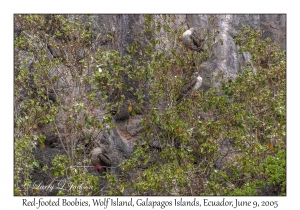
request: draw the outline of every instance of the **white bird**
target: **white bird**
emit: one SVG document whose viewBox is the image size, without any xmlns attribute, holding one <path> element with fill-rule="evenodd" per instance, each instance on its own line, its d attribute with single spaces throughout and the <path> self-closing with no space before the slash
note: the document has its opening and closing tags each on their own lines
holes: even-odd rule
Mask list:
<svg viewBox="0 0 300 210">
<path fill-rule="evenodd" d="M 192 50 L 199 52 L 203 51 L 203 49 L 201 47 L 201 42 L 203 42 L 203 40 L 199 40 L 196 36 L 196 32 L 194 28 L 190 28 L 190 29 L 184 32 L 182 36 L 182 38 L 183 42 L 187 49 Z"/>
<path fill-rule="evenodd" d="M 185 96 L 189 95 L 194 91 L 198 90 L 201 87 L 202 83 L 202 78 L 200 77 L 198 72 L 195 72 L 194 74 L 194 78 L 193 78 L 182 86 L 180 92 L 180 93 L 177 99 L 176 98 L 177 103 L 176 104 L 180 103 L 180 102 Z"/>
</svg>

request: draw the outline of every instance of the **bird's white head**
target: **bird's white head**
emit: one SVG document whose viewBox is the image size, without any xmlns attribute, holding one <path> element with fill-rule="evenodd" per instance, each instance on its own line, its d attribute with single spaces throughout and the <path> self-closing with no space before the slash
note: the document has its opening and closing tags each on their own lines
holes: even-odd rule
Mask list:
<svg viewBox="0 0 300 210">
<path fill-rule="evenodd" d="M 188 29 L 192 32 L 190 33 L 196 35 L 196 30 L 193 28 Z"/>
</svg>

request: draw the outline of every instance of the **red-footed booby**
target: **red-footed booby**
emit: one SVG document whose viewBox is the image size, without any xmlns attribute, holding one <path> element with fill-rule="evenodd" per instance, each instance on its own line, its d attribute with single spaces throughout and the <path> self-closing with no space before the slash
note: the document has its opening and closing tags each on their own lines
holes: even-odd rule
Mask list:
<svg viewBox="0 0 300 210">
<path fill-rule="evenodd" d="M 180 93 L 177 99 L 175 100 L 177 101 L 176 105 L 186 96 L 191 94 L 192 92 L 197 90 L 201 87 L 202 83 L 202 78 L 200 77 L 198 72 L 195 72 L 194 74 L 194 78 L 193 78 L 182 86 L 180 90 Z"/>
<path fill-rule="evenodd" d="M 192 50 L 199 52 L 203 51 L 203 49 L 201 47 L 201 42 L 203 42 L 203 40 L 199 40 L 196 36 L 196 32 L 194 28 L 190 28 L 190 29 L 184 32 L 182 36 L 182 39 L 184 44 L 187 49 Z"/>
<path fill-rule="evenodd" d="M 105 147 L 103 145 L 102 147 L 98 147 L 93 149 L 91 153 L 91 160 L 92 164 L 96 167 L 94 168 L 99 171 L 100 170 L 104 167 L 110 167 L 111 165 L 111 161 L 109 157 L 108 158 L 108 153 Z"/>
</svg>

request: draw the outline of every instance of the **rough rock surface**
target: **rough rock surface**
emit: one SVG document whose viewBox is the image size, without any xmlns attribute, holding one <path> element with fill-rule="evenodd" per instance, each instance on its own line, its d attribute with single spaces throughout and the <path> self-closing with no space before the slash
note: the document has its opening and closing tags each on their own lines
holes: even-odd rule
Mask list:
<svg viewBox="0 0 300 210">
<path fill-rule="evenodd" d="M 205 82 L 210 75 L 210 69 L 212 69 L 214 74 L 221 72 L 224 73 L 224 77 L 235 77 L 238 73 L 238 71 L 244 62 L 249 62 L 250 56 L 246 53 L 242 55 L 238 54 L 238 47 L 234 43 L 233 39 L 235 35 L 239 33 L 239 29 L 243 26 L 249 25 L 251 27 L 257 30 L 261 30 L 264 32 L 263 36 L 264 38 L 269 37 L 275 41 L 276 43 L 281 45 L 282 49 L 285 49 L 286 45 L 285 43 L 286 39 L 286 15 L 279 15 L 274 14 L 270 15 L 216 15 L 217 19 L 217 23 L 220 33 L 217 37 L 218 39 L 222 39 L 224 45 L 216 45 L 212 48 L 214 56 L 199 66 L 202 72 L 204 83 L 203 87 L 207 90 L 208 86 Z M 210 27 L 209 22 L 210 15 L 187 15 L 186 17 L 187 27 L 194 27 L 200 34 L 205 32 L 203 30 Z"/>
</svg>

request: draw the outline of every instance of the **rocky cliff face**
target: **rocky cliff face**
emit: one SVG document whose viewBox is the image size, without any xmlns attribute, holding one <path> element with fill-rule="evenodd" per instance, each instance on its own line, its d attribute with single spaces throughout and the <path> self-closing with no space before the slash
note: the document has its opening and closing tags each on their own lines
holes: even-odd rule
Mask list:
<svg viewBox="0 0 300 210">
<path fill-rule="evenodd" d="M 286 45 L 286 32 L 286 15 L 217 15 L 216 21 L 220 34 L 216 37 L 223 41 L 223 45 L 217 45 L 213 48 L 213 52 L 214 56 L 212 58 L 201 64 L 201 67 L 203 68 L 204 80 L 205 83 L 205 75 L 209 76 L 208 69 L 213 69 L 214 73 L 223 72 L 226 77 L 235 77 L 240 69 L 242 64 L 250 61 L 250 55 L 246 53 L 240 54 L 238 52 L 238 48 L 234 43 L 233 39 L 238 32 L 241 27 L 247 25 L 257 30 L 263 30 L 263 38 L 269 37 L 277 43 L 281 45 L 282 49 L 285 49 Z M 204 33 L 203 29 L 208 28 L 211 30 L 209 23 L 208 25 L 210 15 L 186 15 L 186 22 L 188 27 L 193 27 L 200 32 Z"/>
<path fill-rule="evenodd" d="M 238 52 L 238 48 L 234 43 L 233 39 L 241 27 L 247 25 L 257 30 L 263 30 L 263 38 L 269 37 L 282 47 L 282 49 L 286 49 L 286 15 L 282 14 L 276 14 L 260 15 L 251 14 L 247 15 L 215 15 L 215 23 L 218 28 L 219 32 L 216 38 L 222 40 L 223 45 L 215 45 L 212 49 L 214 56 L 200 66 L 203 70 L 204 77 L 209 75 L 209 69 L 213 69 L 214 73 L 222 72 L 229 77 L 235 77 L 242 64 L 242 63 L 250 61 L 250 55 L 246 53 L 240 55 Z M 101 37 L 101 34 L 110 33 L 115 34 L 117 42 L 117 49 L 121 52 L 122 55 L 126 54 L 126 46 L 133 43 L 134 39 L 134 32 L 133 28 L 141 28 L 144 21 L 143 15 L 94 15 L 90 17 L 93 23 L 93 30 L 95 33 L 96 37 Z M 201 34 L 204 34 L 208 30 L 214 30 L 209 22 L 212 15 L 176 15 L 176 21 L 170 26 L 174 28 L 183 23 L 186 29 L 193 27 Z M 101 46 L 105 45 L 112 49 L 116 47 L 108 41 L 103 41 L 99 43 L 98 40 L 95 40 L 95 46 Z"/>
<path fill-rule="evenodd" d="M 208 89 L 210 85 L 205 82 L 210 75 L 212 69 L 214 75 L 221 72 L 227 77 L 235 77 L 242 65 L 250 60 L 250 55 L 246 53 L 242 54 L 238 54 L 238 48 L 234 43 L 233 39 L 238 32 L 240 27 L 248 25 L 255 29 L 259 29 L 263 31 L 263 36 L 271 38 L 285 50 L 286 45 L 285 41 L 286 37 L 286 15 L 272 15 L 215 15 L 215 25 L 220 33 L 216 35 L 216 39 L 222 40 L 223 45 L 214 45 L 211 50 L 214 55 L 199 66 L 204 82 L 203 88 Z M 125 15 L 92 15 L 88 17 L 84 16 L 80 19 L 83 21 L 91 21 L 91 25 L 93 33 L 93 39 L 92 50 L 96 51 L 100 48 L 105 48 L 109 50 L 117 50 L 123 56 L 127 55 L 126 47 L 132 44 L 136 38 L 136 30 L 143 30 L 144 15 Z M 116 126 L 111 132 L 99 131 L 89 134 L 97 139 L 99 148 L 104 144 L 109 152 L 108 156 L 112 162 L 112 167 L 117 167 L 124 159 L 129 157 L 133 151 L 136 139 L 138 139 L 143 129 L 140 125 L 143 116 L 139 115 L 134 117 L 130 116 L 127 108 L 129 104 L 123 104 L 118 113 L 116 113 L 114 122 Z M 175 15 L 176 21 L 170 26 L 176 28 L 181 24 L 187 29 L 193 27 L 201 35 L 212 29 L 210 23 L 212 15 L 194 15 Z M 24 65 L 31 70 L 32 56 L 24 51 L 17 52 L 24 58 Z M 137 84 L 125 74 L 122 75 L 123 81 L 128 87 L 137 88 Z M 47 150 L 38 149 L 36 153 L 40 161 L 49 166 L 49 160 L 45 161 L 43 157 L 43 152 L 50 152 Z M 50 45 L 49 50 L 50 55 L 49 59 L 56 57 L 60 57 L 61 52 L 56 51 Z M 17 21 L 15 24 L 15 36 L 18 36 L 24 30 Z M 136 96 L 126 90 L 123 94 L 129 99 L 136 100 Z M 51 128 L 45 129 L 43 130 L 49 140 L 54 138 L 50 133 Z M 117 102 L 121 98 L 115 97 L 113 91 L 108 100 Z M 139 37 L 140 43 L 145 43 L 147 38 Z M 68 15 L 68 21 L 73 21 L 74 15 Z M 98 110 L 94 115 L 100 115 L 103 110 Z M 58 154 L 62 151 L 52 150 Z M 133 66 L 136 60 L 131 60 Z M 59 142 L 57 139 L 50 142 Z M 154 16 L 158 18 L 159 14 Z M 66 98 L 65 102 L 69 101 Z M 64 118 L 62 116 L 57 118 Z"/>
<path fill-rule="evenodd" d="M 207 77 L 210 77 L 210 71 L 212 68 L 214 74 L 221 72 L 227 77 L 235 77 L 243 64 L 250 61 L 250 55 L 246 53 L 240 54 L 238 52 L 238 48 L 234 43 L 233 39 L 241 27 L 247 25 L 255 29 L 263 31 L 263 38 L 269 37 L 282 47 L 280 48 L 285 49 L 286 45 L 286 15 L 276 14 L 270 15 L 215 15 L 215 23 L 219 31 L 216 39 L 222 40 L 223 45 L 214 45 L 212 51 L 214 56 L 201 64 L 199 68 L 202 70 L 202 75 L 204 83 L 203 88 L 209 88 L 209 85 L 205 83 Z M 93 28 L 96 33 L 112 32 L 115 33 L 118 49 L 122 55 L 126 55 L 126 47 L 134 42 L 134 30 L 139 29 L 141 30 L 144 19 L 143 15 L 118 15 L 114 16 L 106 15 L 94 15 L 90 17 L 93 21 Z M 192 27 L 195 28 L 198 33 L 204 34 L 206 29 L 213 30 L 209 22 L 212 15 L 194 15 L 176 15 L 176 22 L 170 26 L 174 28 L 183 23 L 187 29 Z M 142 130 L 138 128 L 138 123 L 135 123 L 136 119 L 130 119 L 125 105 L 122 112 L 116 118 L 125 119 L 127 125 L 135 130 Z M 134 87 L 136 86 L 124 75 L 124 79 L 125 83 Z M 127 128 L 122 126 L 123 132 L 128 134 Z M 114 48 L 114 46 L 109 46 L 109 48 Z M 131 97 L 129 92 L 127 95 Z"/>
</svg>

